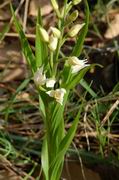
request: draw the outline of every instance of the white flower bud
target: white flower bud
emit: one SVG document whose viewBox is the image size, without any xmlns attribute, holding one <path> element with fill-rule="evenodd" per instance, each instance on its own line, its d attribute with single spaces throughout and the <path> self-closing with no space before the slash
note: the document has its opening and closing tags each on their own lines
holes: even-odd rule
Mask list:
<svg viewBox="0 0 119 180">
<path fill-rule="evenodd" d="M 53 88 L 56 81 L 54 79 L 50 78 L 51 79 L 47 79 L 46 82 L 46 87 L 51 88 Z"/>
<path fill-rule="evenodd" d="M 50 27 L 50 28 L 52 32 L 55 37 L 60 38 L 61 34 L 60 30 L 54 27 Z"/>
<path fill-rule="evenodd" d="M 87 66 L 88 66 L 90 65 L 85 63 L 87 63 L 87 60 L 79 60 L 77 57 L 73 56 L 71 57 L 69 57 L 67 61 L 68 63 L 71 67 L 72 73 L 76 73 L 79 72 L 79 71 Z"/>
<path fill-rule="evenodd" d="M 34 77 L 35 78 L 33 78 L 36 85 L 36 86 L 40 86 L 44 85 L 46 81 L 46 77 L 44 73 L 43 75 L 43 67 L 40 68 L 35 72 Z"/>
<path fill-rule="evenodd" d="M 45 42 L 49 42 L 49 36 L 47 32 L 44 28 L 40 27 L 39 26 L 39 31 L 41 39 Z"/>
<path fill-rule="evenodd" d="M 56 0 L 51 0 L 52 5 L 54 9 L 54 10 L 58 10 L 59 9 L 58 4 Z"/>
<path fill-rule="evenodd" d="M 51 36 L 49 42 L 48 46 L 51 51 L 55 51 L 57 47 L 58 39 L 57 37 L 53 36 Z"/>
<path fill-rule="evenodd" d="M 67 19 L 67 20 L 69 23 L 75 21 L 77 19 L 78 15 L 78 10 L 76 10 L 70 14 Z M 66 23 L 67 23 L 67 22 L 66 21 Z"/>
<path fill-rule="evenodd" d="M 73 5 L 75 5 L 79 4 L 82 0 L 72 0 Z"/>
<path fill-rule="evenodd" d="M 46 92 L 49 96 L 55 98 L 56 102 L 61 103 L 59 104 L 63 105 L 63 101 L 64 95 L 66 92 L 67 91 L 63 88 L 58 89 L 54 90 L 53 90 Z"/>
<path fill-rule="evenodd" d="M 69 30 L 68 35 L 71 37 L 75 37 L 79 32 L 85 24 L 85 23 L 81 24 L 77 24 L 75 25 Z"/>
</svg>

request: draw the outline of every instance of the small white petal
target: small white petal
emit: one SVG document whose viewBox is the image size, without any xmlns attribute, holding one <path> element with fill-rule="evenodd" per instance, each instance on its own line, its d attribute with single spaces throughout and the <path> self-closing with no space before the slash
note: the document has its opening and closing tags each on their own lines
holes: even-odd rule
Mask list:
<svg viewBox="0 0 119 180">
<path fill-rule="evenodd" d="M 68 35 L 73 38 L 74 37 L 76 36 L 85 24 L 85 23 L 81 24 L 77 24 L 75 25 L 69 30 Z"/>
<path fill-rule="evenodd" d="M 40 68 L 35 72 L 34 77 L 35 78 L 33 78 L 36 85 L 39 86 L 44 85 L 46 81 L 46 77 L 44 73 L 43 75 L 43 67 Z"/>
<path fill-rule="evenodd" d="M 39 31 L 41 39 L 45 42 L 49 42 L 49 36 L 47 32 L 44 28 L 40 27 L 39 26 Z"/>
<path fill-rule="evenodd" d="M 63 88 L 59 89 L 53 90 L 46 92 L 50 97 L 54 97 L 58 103 L 60 103 L 62 106 L 63 102 L 64 95 L 66 92 L 67 91 Z"/>
<path fill-rule="evenodd" d="M 55 80 L 50 78 L 51 79 L 47 79 L 46 82 L 46 87 L 50 88 L 54 87 L 54 85 L 56 81 Z"/>
<path fill-rule="evenodd" d="M 55 51 L 57 47 L 58 39 L 57 37 L 53 36 L 51 36 L 49 41 L 49 45 L 48 46 L 51 51 Z"/>
<path fill-rule="evenodd" d="M 50 28 L 52 32 L 55 37 L 60 38 L 61 34 L 60 30 L 54 27 L 50 27 Z"/>
<path fill-rule="evenodd" d="M 72 73 L 76 73 L 79 72 L 79 71 L 87 66 L 89 66 L 89 64 L 86 64 L 87 62 L 86 58 L 85 60 L 79 60 L 77 57 L 73 56 L 71 57 L 69 57 L 67 61 L 70 66 L 71 64 L 71 67 Z"/>
<path fill-rule="evenodd" d="M 47 94 L 51 97 L 54 97 L 54 90 L 49 90 L 51 91 L 47 91 L 46 94 Z"/>
<path fill-rule="evenodd" d="M 52 5 L 54 9 L 54 10 L 58 10 L 59 9 L 58 4 L 56 0 L 51 0 Z"/>
<path fill-rule="evenodd" d="M 75 5 L 79 4 L 82 0 L 72 0 L 73 4 Z"/>
</svg>

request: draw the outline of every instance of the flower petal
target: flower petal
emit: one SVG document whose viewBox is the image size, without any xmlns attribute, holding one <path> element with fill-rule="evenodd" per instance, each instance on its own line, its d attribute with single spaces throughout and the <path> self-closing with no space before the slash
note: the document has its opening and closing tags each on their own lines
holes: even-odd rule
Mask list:
<svg viewBox="0 0 119 180">
<path fill-rule="evenodd" d="M 36 85 L 39 86 L 44 85 L 46 81 L 46 77 L 44 73 L 43 75 L 43 67 L 40 68 L 35 72 L 34 77 L 35 78 L 33 78 Z"/>
<path fill-rule="evenodd" d="M 66 93 L 66 90 L 63 88 L 59 89 L 53 90 L 46 92 L 50 97 L 54 97 L 56 101 L 62 105 L 63 103 L 64 94 Z"/>
<path fill-rule="evenodd" d="M 57 47 L 58 39 L 57 37 L 53 36 L 51 36 L 49 41 L 49 45 L 48 46 L 51 51 L 55 51 Z"/>
<path fill-rule="evenodd" d="M 51 79 L 47 79 L 46 82 L 46 87 L 51 88 L 53 88 L 56 81 L 54 79 L 50 78 Z"/>
<path fill-rule="evenodd" d="M 73 57 L 69 57 L 67 61 L 68 63 L 71 67 L 72 73 L 76 73 L 80 71 L 82 69 L 87 66 L 88 66 L 90 65 L 85 63 L 89 62 L 86 60 L 88 59 L 80 60 L 75 56 L 71 56 Z"/>
</svg>

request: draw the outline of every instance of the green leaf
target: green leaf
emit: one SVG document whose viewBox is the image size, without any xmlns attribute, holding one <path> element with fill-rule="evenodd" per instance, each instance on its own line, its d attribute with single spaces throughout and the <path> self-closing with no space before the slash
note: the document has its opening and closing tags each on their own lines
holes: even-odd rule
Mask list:
<svg viewBox="0 0 119 180">
<path fill-rule="evenodd" d="M 77 115 L 73 122 L 71 127 L 68 131 L 64 138 L 62 140 L 60 144 L 58 153 L 56 157 L 55 158 L 55 159 L 51 165 L 51 167 L 49 168 L 53 169 L 52 174 L 52 175 L 51 179 L 53 180 L 53 178 L 56 179 L 58 172 L 59 169 L 63 161 L 64 156 L 70 145 L 74 137 L 77 127 L 79 121 L 79 117 L 81 113 L 82 109 L 82 106 L 81 106 L 78 113 L 77 114 Z"/>
<path fill-rule="evenodd" d="M 28 64 L 29 64 L 33 74 L 36 70 L 36 64 L 34 55 L 27 39 L 24 32 L 23 31 L 21 25 L 15 15 L 12 5 L 10 4 L 11 11 L 14 19 L 14 21 L 16 28 L 17 32 L 18 32 L 21 43 L 22 49 L 25 56 Z"/>
<path fill-rule="evenodd" d="M 36 64 L 37 68 L 41 66 L 43 63 L 44 65 L 48 54 L 48 51 L 46 43 L 41 40 L 39 31 L 39 27 L 42 26 L 42 19 L 40 11 L 40 9 L 39 9 L 37 18 L 36 31 L 36 35 L 35 48 L 36 60 Z"/>
<path fill-rule="evenodd" d="M 9 30 L 10 29 L 10 25 L 9 24 L 5 24 L 3 28 L 2 32 L 0 32 L 0 42 L 4 39 L 5 35 Z"/>
<path fill-rule="evenodd" d="M 60 126 L 61 121 L 62 123 L 63 114 L 65 106 L 69 93 L 68 89 L 67 92 L 64 97 L 64 100 L 63 105 L 61 105 L 57 103 L 57 104 L 52 110 L 52 115 L 51 119 L 52 125 L 52 133 L 54 134 L 58 127 L 59 126 Z"/>
<path fill-rule="evenodd" d="M 71 56 L 75 56 L 79 57 L 81 53 L 82 49 L 86 34 L 87 34 L 89 21 L 89 13 L 90 15 L 89 11 L 89 7 L 87 1 L 88 0 L 85 0 L 86 10 L 85 14 L 86 14 L 85 24 L 81 31 L 81 33 L 80 33 L 78 38 L 77 39 L 76 43 L 73 49 Z"/>
<path fill-rule="evenodd" d="M 43 119 L 46 118 L 45 106 L 43 101 L 39 93 L 39 99 L 40 107 L 39 107 L 43 115 Z"/>
<path fill-rule="evenodd" d="M 5 118 L 7 120 L 9 115 L 10 109 L 10 108 L 14 102 L 17 95 L 19 93 L 27 86 L 30 80 L 31 79 L 25 79 L 16 90 L 15 95 L 14 93 L 10 100 L 10 102 L 7 107 L 6 109 L 6 113 Z"/>
<path fill-rule="evenodd" d="M 45 180 L 49 180 L 49 164 L 48 151 L 48 146 L 47 141 L 45 136 L 44 139 L 42 147 L 41 160 L 43 171 L 45 176 Z"/>
<path fill-rule="evenodd" d="M 69 84 L 66 84 L 66 89 L 73 89 L 78 83 L 79 85 L 80 80 L 83 78 L 86 73 L 90 68 L 92 66 L 88 66 L 88 67 L 83 68 L 79 73 L 73 76 L 70 80 L 71 81 L 67 83 Z"/>
<path fill-rule="evenodd" d="M 97 96 L 97 94 L 92 90 L 94 89 L 91 89 L 90 85 L 83 79 L 81 79 L 80 82 L 81 86 L 85 89 L 86 89 L 89 94 L 94 98 L 98 97 Z"/>
</svg>

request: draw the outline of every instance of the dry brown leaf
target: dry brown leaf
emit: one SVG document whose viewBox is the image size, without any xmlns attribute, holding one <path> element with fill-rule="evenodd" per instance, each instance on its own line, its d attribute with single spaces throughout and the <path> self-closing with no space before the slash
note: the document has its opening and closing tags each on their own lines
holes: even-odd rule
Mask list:
<svg viewBox="0 0 119 180">
<path fill-rule="evenodd" d="M 0 21 L 4 21 L 9 20 L 11 16 L 9 11 L 8 10 L 4 10 L 0 9 Z"/>
<path fill-rule="evenodd" d="M 1 170 L 0 173 L 0 180 L 8 180 L 6 179 L 11 180 L 21 180 L 21 178 L 16 175 L 13 171 L 3 170 Z"/>
<path fill-rule="evenodd" d="M 48 14 L 52 11 L 52 7 L 50 3 L 50 0 L 31 0 L 29 10 L 29 15 L 33 16 L 37 16 L 38 8 L 40 7 L 41 8 L 41 12 L 42 16 L 44 16 Z"/>
<path fill-rule="evenodd" d="M 20 46 L 19 41 L 14 39 L 12 42 L 4 43 L 0 44 L 0 71 L 1 69 L 0 78 L 0 82 L 6 82 L 17 79 L 23 79 L 25 74 L 25 65 L 23 61 L 21 50 Z"/>
<path fill-rule="evenodd" d="M 67 179 L 71 179 L 80 180 L 78 179 L 83 180 L 85 179 L 88 180 L 86 179 L 91 180 L 101 180 L 101 179 L 98 173 L 95 172 L 90 169 L 86 168 L 85 166 L 81 167 L 79 162 L 75 161 L 68 161 L 70 162 L 65 162 L 65 163 L 62 175 L 65 180 L 65 178 Z"/>
<path fill-rule="evenodd" d="M 104 36 L 105 36 L 105 38 L 111 39 L 119 35 L 119 13 L 117 13 L 116 15 L 115 13 L 114 20 L 110 23 L 109 27 L 106 32 Z"/>
</svg>

